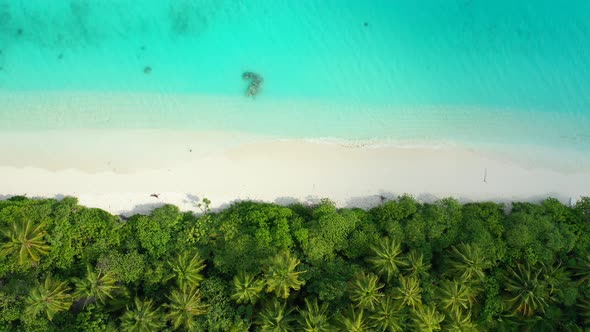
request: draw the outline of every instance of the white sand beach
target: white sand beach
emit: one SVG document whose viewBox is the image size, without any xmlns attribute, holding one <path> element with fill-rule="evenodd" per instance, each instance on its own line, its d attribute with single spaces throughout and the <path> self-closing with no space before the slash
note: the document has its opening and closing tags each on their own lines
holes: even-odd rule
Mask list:
<svg viewBox="0 0 590 332">
<path fill-rule="evenodd" d="M 407 193 L 427 202 L 451 195 L 463 201 L 482 200 L 506 201 L 517 200 L 537 201 L 550 195 L 566 202 L 590 195 L 590 167 L 581 164 L 577 169 L 565 168 L 532 160 L 519 160 L 498 153 L 471 150 L 457 146 L 400 145 L 393 146 L 371 143 L 344 144 L 336 142 L 282 140 L 239 133 L 142 130 L 63 130 L 59 131 L 0 132 L 0 197 L 6 198 L 12 195 L 25 195 L 29 197 L 59 197 L 70 195 L 78 197 L 81 204 L 101 208 L 113 213 L 127 214 L 146 211 L 165 203 L 175 204 L 184 210 L 197 210 L 196 202 L 204 197 L 211 199 L 213 207 L 222 207 L 236 200 L 259 200 L 287 204 L 295 201 L 312 202 L 328 197 L 341 206 L 368 207 L 379 203 L 383 197 L 390 198 Z"/>
</svg>

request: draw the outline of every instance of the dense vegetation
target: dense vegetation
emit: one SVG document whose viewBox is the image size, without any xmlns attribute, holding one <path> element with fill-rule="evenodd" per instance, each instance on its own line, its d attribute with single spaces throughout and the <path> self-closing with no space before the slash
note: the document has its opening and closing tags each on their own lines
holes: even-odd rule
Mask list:
<svg viewBox="0 0 590 332">
<path fill-rule="evenodd" d="M 125 220 L 104 211 L 78 206 L 76 198 L 57 200 L 31 200 L 19 196 L 0 203 L 0 226 L 3 231 L 0 250 L 0 331 L 405 331 L 512 331 L 516 330 L 565 331 L 583 330 L 590 321 L 590 199 L 584 199 L 571 209 L 550 198 L 539 204 L 513 203 L 509 212 L 503 205 L 494 203 L 461 204 L 450 198 L 431 204 L 420 203 L 406 195 L 367 211 L 359 209 L 338 209 L 328 200 L 314 206 L 293 205 L 289 207 L 251 202 L 238 203 L 218 213 L 211 212 L 205 199 L 199 216 L 168 205 L 154 210 L 149 216 L 137 215 Z"/>
</svg>

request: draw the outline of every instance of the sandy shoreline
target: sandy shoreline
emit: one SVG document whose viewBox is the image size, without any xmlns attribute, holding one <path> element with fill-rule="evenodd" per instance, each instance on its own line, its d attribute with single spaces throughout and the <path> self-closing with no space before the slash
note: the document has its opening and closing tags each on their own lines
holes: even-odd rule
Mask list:
<svg viewBox="0 0 590 332">
<path fill-rule="evenodd" d="M 443 147 L 413 146 L 406 147 L 357 144 L 348 145 L 297 140 L 287 140 L 234 133 L 179 132 L 148 130 L 127 131 L 101 130 L 43 132 L 0 132 L 0 197 L 25 194 L 29 197 L 58 197 L 72 195 L 79 198 L 81 204 L 102 208 L 114 213 L 144 212 L 165 202 L 177 205 L 184 210 L 196 210 L 196 200 L 207 197 L 213 201 L 213 207 L 221 207 L 235 200 L 252 199 L 286 204 L 297 200 L 309 203 L 326 196 L 341 206 L 369 207 L 378 203 L 381 196 L 390 197 L 408 193 L 426 201 L 453 195 L 463 201 L 476 200 L 538 200 L 548 196 L 556 197 L 565 202 L 590 194 L 590 168 L 585 164 L 576 169 L 561 169 L 533 162 L 523 162 L 498 154 L 452 146 Z M 159 198 L 150 197 L 154 193 L 159 194 Z"/>
</svg>

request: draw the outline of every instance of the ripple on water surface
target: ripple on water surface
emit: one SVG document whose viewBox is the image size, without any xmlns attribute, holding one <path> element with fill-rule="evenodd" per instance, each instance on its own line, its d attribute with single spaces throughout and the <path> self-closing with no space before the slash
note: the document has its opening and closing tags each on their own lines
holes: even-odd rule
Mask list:
<svg viewBox="0 0 590 332">
<path fill-rule="evenodd" d="M 232 107 L 212 115 L 202 110 L 186 107 L 167 107 L 168 112 L 131 107 L 114 109 L 111 118 L 127 119 L 128 123 L 113 121 L 117 126 L 181 127 L 192 126 L 182 120 L 197 118 L 201 121 L 194 128 L 251 130 L 299 136 L 356 138 L 373 136 L 410 139 L 500 142 L 552 143 L 587 148 L 590 144 L 590 43 L 590 1 L 576 0 L 558 4 L 550 1 L 392 1 L 386 0 L 364 1 L 343 0 L 312 1 L 262 0 L 253 2 L 234 0 L 179 0 L 153 1 L 110 0 L 28 1 L 0 0 L 0 88 L 4 93 L 18 91 L 50 91 L 187 94 L 217 96 L 221 99 L 243 98 L 248 84 L 240 76 L 250 69 L 264 76 L 264 85 L 256 99 L 217 104 Z M 35 120 L 14 112 L 5 104 L 0 107 L 1 124 L 17 128 L 45 124 L 42 111 Z M 102 116 L 75 113 L 86 111 L 83 106 L 63 114 L 60 126 L 93 127 Z M 287 109 L 270 113 L 265 101 Z M 126 115 L 115 112 L 137 112 Z"/>
</svg>

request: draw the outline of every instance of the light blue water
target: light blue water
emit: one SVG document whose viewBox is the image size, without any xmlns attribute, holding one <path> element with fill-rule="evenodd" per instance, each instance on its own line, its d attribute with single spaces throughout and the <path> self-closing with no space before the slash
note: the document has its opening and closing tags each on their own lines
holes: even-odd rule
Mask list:
<svg viewBox="0 0 590 332">
<path fill-rule="evenodd" d="M 15 109 L 0 105 L 0 129 L 37 128 L 99 127 L 236 130 L 304 137 L 381 138 L 567 146 L 590 152 L 590 1 L 438 0 L 313 0 L 142 0 L 0 0 L 0 93 L 49 91 L 180 93 L 244 99 L 230 111 L 206 115 L 206 110 L 167 106 L 165 115 L 152 108 L 147 118 L 139 109 L 133 114 L 119 114 L 116 109 L 104 110 L 111 122 L 99 121 L 102 115 L 80 116 L 75 109 L 59 118 L 60 124 L 44 120 L 42 112 L 13 114 Z M 242 97 L 247 84 L 240 78 L 243 70 L 253 70 L 265 77 L 263 92 L 253 101 Z M 271 111 L 271 104 L 285 109 Z M 153 71 L 143 73 L 148 65 Z"/>
</svg>

